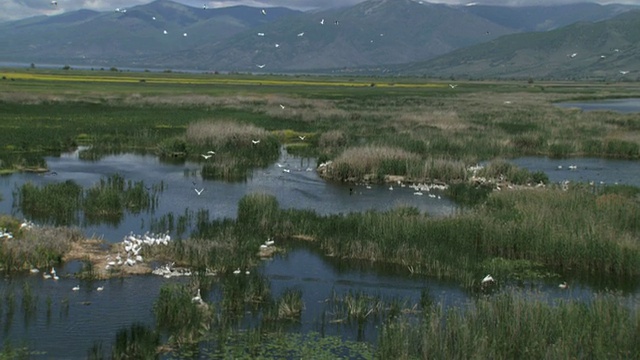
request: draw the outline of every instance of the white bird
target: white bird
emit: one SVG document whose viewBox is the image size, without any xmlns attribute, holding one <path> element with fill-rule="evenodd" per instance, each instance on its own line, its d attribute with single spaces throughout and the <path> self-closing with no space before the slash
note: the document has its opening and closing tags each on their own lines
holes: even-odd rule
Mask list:
<svg viewBox="0 0 640 360">
<path fill-rule="evenodd" d="M 422 192 L 418 191 L 413 193 L 415 195 L 421 196 L 424 194 Z"/>
<path fill-rule="evenodd" d="M 51 0 L 51 5 L 57 6 L 58 5 L 57 1 L 53 0 L 52 2 Z"/>
<path fill-rule="evenodd" d="M 569 168 L 571 170 L 575 170 L 577 169 L 577 165 L 569 165 L 568 169 Z"/>
<path fill-rule="evenodd" d="M 203 10 L 206 10 L 207 9 L 207 5 L 205 4 L 203 4 Z"/>
<path fill-rule="evenodd" d="M 46 273 L 43 273 L 43 278 L 46 279 L 51 279 L 52 277 L 52 276 Z"/>
<path fill-rule="evenodd" d="M 59 280 L 59 276 L 58 278 L 57 274 L 55 274 L 52 276 L 53 280 Z"/>
<path fill-rule="evenodd" d="M 163 34 L 166 34 L 164 35 L 168 34 L 167 30 L 163 30 Z"/>
<path fill-rule="evenodd" d="M 495 282 L 495 281 L 491 275 L 486 275 L 481 282 L 481 284 L 485 284 L 491 282 Z"/>
<path fill-rule="evenodd" d="M 261 69 L 265 67 L 267 65 L 265 64 L 257 64 L 256 66 Z"/>
<path fill-rule="evenodd" d="M 71 289 L 74 291 L 78 291 L 80 289 L 79 285 L 77 285 Z"/>
<path fill-rule="evenodd" d="M 304 36 L 304 32 L 300 32 L 302 33 L 298 33 L 297 36 L 300 37 Z"/>
<path fill-rule="evenodd" d="M 275 164 L 280 168 L 281 168 L 285 166 L 279 163 Z"/>
<path fill-rule="evenodd" d="M 629 73 L 629 71 L 620 70 L 620 72 L 619 70 L 620 74 L 625 75 Z"/>
<path fill-rule="evenodd" d="M 265 241 L 265 245 L 269 246 L 273 246 L 275 242 L 274 240 L 268 239 L 269 240 Z"/>
<path fill-rule="evenodd" d="M 213 155 L 215 154 L 215 151 L 210 150 L 206 152 L 208 153 L 206 154 Z"/>
<path fill-rule="evenodd" d="M 457 87 L 457 84 L 449 84 L 449 87 L 453 89 L 453 88 Z"/>
<path fill-rule="evenodd" d="M 320 24 L 323 25 L 324 25 L 324 19 L 321 19 Z"/>
<path fill-rule="evenodd" d="M 337 20 L 335 20 L 334 24 L 337 25 L 339 25 L 339 21 Z"/>
<path fill-rule="evenodd" d="M 265 33 L 261 32 L 258 32 L 257 35 L 263 37 L 265 36 Z"/>
<path fill-rule="evenodd" d="M 207 160 L 213 156 L 210 154 L 201 154 L 202 157 L 206 160 Z"/>
<path fill-rule="evenodd" d="M 104 290 L 104 286 L 100 286 L 95 289 L 98 291 L 103 291 Z"/>
<path fill-rule="evenodd" d="M 39 269 L 35 268 L 33 268 L 29 270 L 31 271 L 29 272 L 34 273 L 39 273 Z"/>
<path fill-rule="evenodd" d="M 56 271 L 54 267 L 52 267 L 50 273 L 51 274 L 53 275 L 56 274 Z"/>
<path fill-rule="evenodd" d="M 187 33 L 183 33 L 183 36 L 186 37 L 187 37 L 188 34 Z"/>
<path fill-rule="evenodd" d="M 120 12 L 120 8 L 116 8 L 115 11 L 116 12 Z"/>
<path fill-rule="evenodd" d="M 285 106 L 282 104 L 278 105 L 282 108 L 280 109 L 285 109 Z"/>
<path fill-rule="evenodd" d="M 254 144 L 256 144 L 260 143 L 260 140 L 252 140 L 253 145 Z"/>
<path fill-rule="evenodd" d="M 389 189 L 390 191 L 394 190 L 393 186 L 390 186 Z"/>
<path fill-rule="evenodd" d="M 262 9 L 261 12 L 262 15 L 266 15 L 266 10 L 264 9 Z"/>
<path fill-rule="evenodd" d="M 300 140 L 304 141 L 305 140 L 305 136 L 302 136 L 300 135 L 298 136 Z"/>
<path fill-rule="evenodd" d="M 276 48 L 279 48 L 280 46 L 277 42 L 275 45 Z"/>
<path fill-rule="evenodd" d="M 203 188 L 199 190 L 198 189 L 194 189 L 194 190 L 198 195 L 202 195 L 201 194 L 204 190 L 204 188 Z"/>
<path fill-rule="evenodd" d="M 152 20 L 156 20 L 156 17 L 154 16 L 153 15 Z"/>
<path fill-rule="evenodd" d="M 197 294 L 196 296 L 192 298 L 192 303 L 202 303 L 202 301 L 200 289 L 197 290 Z"/>
<path fill-rule="evenodd" d="M 575 58 L 577 55 L 577 53 L 573 53 L 567 56 L 571 57 L 569 58 Z"/>
<path fill-rule="evenodd" d="M 236 275 L 240 274 L 241 272 L 240 268 L 238 268 L 232 272 Z"/>
<path fill-rule="evenodd" d="M 283 172 L 290 173 L 290 169 L 283 169 Z"/>
<path fill-rule="evenodd" d="M 250 273 L 249 269 L 248 271 L 247 269 L 245 272 L 246 275 L 249 275 Z"/>
<path fill-rule="evenodd" d="M 568 285 L 566 281 L 560 284 L 559 285 L 558 287 L 561 289 L 567 289 L 568 287 Z"/>
</svg>

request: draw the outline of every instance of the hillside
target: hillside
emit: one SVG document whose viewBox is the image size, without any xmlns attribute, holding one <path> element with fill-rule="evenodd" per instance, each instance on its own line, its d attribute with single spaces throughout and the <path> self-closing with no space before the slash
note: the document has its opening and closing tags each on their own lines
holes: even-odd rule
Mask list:
<svg viewBox="0 0 640 360">
<path fill-rule="evenodd" d="M 581 22 L 547 32 L 537 32 L 507 35 L 483 44 L 457 50 L 429 61 L 411 64 L 397 69 L 399 73 L 410 74 L 424 74 L 432 76 L 503 77 L 566 78 L 637 79 L 640 66 L 638 43 L 640 39 L 640 11 L 629 11 L 612 19 L 593 23 Z M 621 71 L 630 71 L 623 75 Z"/>
</svg>

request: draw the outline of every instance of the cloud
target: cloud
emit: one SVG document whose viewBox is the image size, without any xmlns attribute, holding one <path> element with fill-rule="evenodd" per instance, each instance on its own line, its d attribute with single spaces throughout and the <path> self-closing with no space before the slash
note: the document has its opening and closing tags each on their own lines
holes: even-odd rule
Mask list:
<svg viewBox="0 0 640 360">
<path fill-rule="evenodd" d="M 97 11 L 110 11 L 116 8 L 127 8 L 151 2 L 153 0 L 57 0 L 58 6 L 51 5 L 50 0 L 0 0 L 0 21 L 14 20 L 41 15 L 54 15 L 69 11 L 84 9 L 89 9 Z M 199 8 L 205 4 L 210 8 L 214 8 L 238 5 L 246 5 L 258 7 L 268 7 L 279 6 L 302 10 L 324 9 L 354 5 L 366 0 L 172 0 L 186 5 Z M 535 5 L 553 5 L 580 2 L 585 2 L 585 0 L 430 0 L 434 2 L 453 5 L 461 5 L 472 1 L 484 5 L 507 5 L 512 6 Z M 638 4 L 638 0 L 620 0 L 615 3 Z M 605 4 L 615 2 L 609 0 L 593 1 Z"/>
</svg>

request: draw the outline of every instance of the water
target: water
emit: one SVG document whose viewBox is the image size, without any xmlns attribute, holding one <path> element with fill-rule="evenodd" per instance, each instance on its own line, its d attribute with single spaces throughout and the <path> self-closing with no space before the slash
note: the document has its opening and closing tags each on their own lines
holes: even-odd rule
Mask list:
<svg viewBox="0 0 640 360">
<path fill-rule="evenodd" d="M 206 209 L 213 218 L 236 218 L 238 201 L 247 194 L 258 192 L 275 196 L 282 208 L 312 209 L 321 215 L 364 211 L 372 209 L 383 210 L 391 209 L 400 205 L 409 205 L 436 217 L 455 213 L 456 205 L 442 195 L 440 199 L 424 196 L 415 196 L 412 189 L 396 186 L 393 191 L 382 185 L 372 185 L 370 189 L 366 187 L 327 182 L 320 178 L 315 171 L 315 159 L 303 159 L 291 157 L 284 152 L 278 162 L 267 168 L 254 170 L 246 182 L 232 183 L 221 181 L 203 180 L 200 175 L 201 164 L 190 162 L 180 165 L 161 162 L 156 156 L 127 154 L 108 156 L 96 162 L 80 160 L 77 152 L 46 158 L 49 169 L 58 175 L 22 173 L 0 178 L 0 192 L 4 200 L 0 202 L 0 213 L 12 213 L 21 219 L 22 214 L 12 206 L 12 191 L 26 182 L 31 182 L 37 185 L 72 180 L 84 187 L 90 187 L 111 174 L 120 173 L 126 180 L 143 181 L 148 186 L 163 182 L 166 188 L 160 195 L 158 206 L 153 214 L 128 215 L 116 226 L 103 224 L 86 226 L 85 231 L 88 235 L 96 234 L 111 242 L 121 241 L 123 236 L 131 231 L 138 232 L 147 232 L 151 220 L 172 212 L 177 215 L 184 214 L 185 209 Z M 205 190 L 199 195 L 195 192 L 195 188 Z M 291 169 L 288 174 L 283 169 Z M 351 196 L 350 187 L 354 190 Z M 285 166 L 280 168 L 277 164 Z"/>
<path fill-rule="evenodd" d="M 608 110 L 623 113 L 631 113 L 640 112 L 640 98 L 628 98 L 626 99 L 612 99 L 599 101 L 577 102 L 565 102 L 555 103 L 555 105 L 564 108 L 578 108 L 584 111 Z"/>
<path fill-rule="evenodd" d="M 180 165 L 163 163 L 154 156 L 133 155 L 129 154 L 109 156 L 97 162 L 82 161 L 74 153 L 47 159 L 49 166 L 58 175 L 16 174 L 0 178 L 0 189 L 4 200 L 0 202 L 0 213 L 13 212 L 11 191 L 26 181 L 43 184 L 71 179 L 84 186 L 90 186 L 109 174 L 119 173 L 129 180 L 143 181 L 148 185 L 164 182 L 167 188 L 160 194 L 159 205 L 153 214 L 129 215 L 117 226 L 101 225 L 89 227 L 84 231 L 104 236 L 107 241 L 120 241 L 129 231 L 146 230 L 151 219 L 170 212 L 180 214 L 186 209 L 208 209 L 211 215 L 218 218 L 236 216 L 238 200 L 247 194 L 258 191 L 273 194 L 284 208 L 309 208 L 323 214 L 391 208 L 400 204 L 410 205 L 438 217 L 455 212 L 456 206 L 448 200 L 413 195 L 413 190 L 396 186 L 392 191 L 387 186 L 355 187 L 351 196 L 348 185 L 324 182 L 315 172 L 306 170 L 314 167 L 314 160 L 289 157 L 285 152 L 277 162 L 292 170 L 286 174 L 275 164 L 269 168 L 255 170 L 246 182 L 237 183 L 203 180 L 199 175 L 200 164 L 188 162 Z M 108 349 L 114 341 L 116 332 L 137 322 L 154 327 L 152 308 L 163 284 L 174 282 L 188 283 L 188 278 L 165 278 L 149 275 L 90 282 L 74 279 L 73 274 L 81 268 L 79 262 L 69 262 L 57 270 L 61 277 L 58 281 L 44 280 L 40 274 L 24 273 L 0 280 L 0 295 L 2 303 L 0 314 L 0 338 L 10 340 L 17 345 L 25 344 L 32 350 L 44 352 L 39 358 L 62 357 L 72 359 L 83 359 L 95 341 L 102 341 L 103 348 Z M 358 291 L 387 300 L 399 299 L 410 306 L 417 303 L 426 289 L 433 299 L 446 307 L 465 304 L 472 296 L 455 283 L 410 275 L 408 271 L 399 267 L 387 268 L 366 262 L 348 261 L 323 256 L 316 250 L 298 245 L 284 244 L 288 252 L 263 262 L 251 274 L 264 276 L 274 298 L 278 298 L 287 288 L 302 290 L 304 309 L 299 322 L 290 331 L 302 332 L 317 331 L 351 340 L 375 341 L 377 322 L 368 321 L 360 331 L 354 326 L 342 324 L 323 324 L 322 315 L 332 311 L 329 299 L 335 294 L 343 296 L 350 291 Z M 581 158 L 571 159 L 520 158 L 512 160 L 515 164 L 533 171 L 545 171 L 552 181 L 593 181 L 611 183 L 616 182 L 640 186 L 640 167 L 637 162 Z M 555 282 L 527 284 L 552 301 L 559 299 L 590 299 L 594 289 L 573 283 L 569 290 L 560 290 Z M 25 282 L 29 284 L 37 304 L 34 313 L 29 315 L 21 308 L 22 287 Z M 202 292 L 205 301 L 220 300 L 220 288 L 215 281 L 213 287 Z M 7 317 L 8 305 L 5 301 L 7 293 L 15 293 L 15 315 Z M 636 291 L 625 295 L 632 301 L 640 301 Z M 255 314 L 247 314 L 241 324 L 250 324 Z M 194 187 L 206 189 L 199 197 L 195 192 Z M 50 312 L 46 309 L 48 297 L 51 301 Z M 104 292 L 95 291 L 97 286 L 104 286 Z M 577 170 L 569 170 L 568 165 L 575 165 Z M 80 291 L 70 290 L 80 284 Z"/>
</svg>

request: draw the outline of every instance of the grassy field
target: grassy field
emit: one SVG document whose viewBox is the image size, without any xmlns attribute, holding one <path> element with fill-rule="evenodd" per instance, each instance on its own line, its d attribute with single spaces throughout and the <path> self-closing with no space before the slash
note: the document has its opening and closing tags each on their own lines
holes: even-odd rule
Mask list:
<svg viewBox="0 0 640 360">
<path fill-rule="evenodd" d="M 239 202 L 237 219 L 211 220 L 205 209 L 193 214 L 171 214 L 171 222 L 184 229 L 191 225 L 195 232 L 148 256 L 202 271 L 209 269 L 228 275 L 237 267 L 250 270 L 259 262 L 258 249 L 266 238 L 275 238 L 278 243 L 308 242 L 329 256 L 385 263 L 412 274 L 452 280 L 473 294 L 486 293 L 479 281 L 488 272 L 500 279 L 498 284 L 537 280 L 560 282 L 565 275 L 605 284 L 636 283 L 640 277 L 640 205 L 637 187 L 612 186 L 596 194 L 584 184 L 563 189 L 553 186 L 498 192 L 491 187 L 472 186 L 470 166 L 487 159 L 493 162 L 477 175 L 523 185 L 547 182 L 545 176 L 512 167 L 502 159 L 525 155 L 561 157 L 586 156 L 640 159 L 640 120 L 637 115 L 608 112 L 583 112 L 553 106 L 556 101 L 636 97 L 640 89 L 637 84 L 489 82 L 457 83 L 457 87 L 421 79 L 272 76 L 58 70 L 1 70 L 0 78 L 0 172 L 46 171 L 45 157 L 84 145 L 92 146 L 80 156 L 95 160 L 109 153 L 136 152 L 201 162 L 203 177 L 239 181 L 249 170 L 276 162 L 280 146 L 332 163 L 323 172 L 328 180 L 383 181 L 391 174 L 413 181 L 439 181 L 449 184 L 448 195 L 471 205 L 450 218 L 431 218 L 409 207 L 355 214 L 321 216 L 310 210 L 282 210 L 274 197 L 251 193 Z M 222 299 L 200 308 L 191 301 L 195 288 L 212 286 L 197 276 L 189 285 L 163 288 L 154 306 L 157 330 L 134 325 L 117 333 L 112 353 L 124 354 L 134 352 L 151 356 L 158 349 L 160 332 L 178 353 L 204 341 L 216 345 L 211 354 L 240 357 L 303 356 L 314 353 L 329 357 L 354 351 L 362 358 L 457 358 L 478 354 L 477 358 L 626 358 L 637 354 L 638 304 L 623 304 L 615 294 L 586 303 L 575 301 L 551 305 L 539 299 L 515 294 L 484 296 L 463 308 L 445 312 L 429 300 L 405 314 L 406 307 L 354 292 L 334 298 L 332 312 L 355 324 L 370 321 L 370 313 L 382 320 L 376 347 L 364 346 L 330 338 L 298 337 L 278 331 L 305 311 L 301 292 L 289 288 L 280 298 L 271 297 L 268 281 L 253 272 L 249 277 L 221 277 Z M 159 188 L 132 183 L 116 175 L 87 190 L 71 182 L 38 187 L 28 184 L 15 191 L 23 211 L 61 225 L 74 224 L 80 210 L 98 222 L 153 207 Z M 8 271 L 59 263 L 65 252 L 78 240 L 75 232 L 43 228 L 33 233 L 20 232 L 18 220 L 2 216 L 0 227 L 9 229 L 16 237 L 0 241 L 0 264 Z M 232 326 L 247 310 L 259 308 L 261 326 L 245 331 Z M 301 350 L 281 345 L 307 343 Z M 9 346 L 0 358 L 15 355 Z M 91 356 L 101 358 L 97 344 Z M 216 157 L 204 159 L 210 150 Z"/>
</svg>

